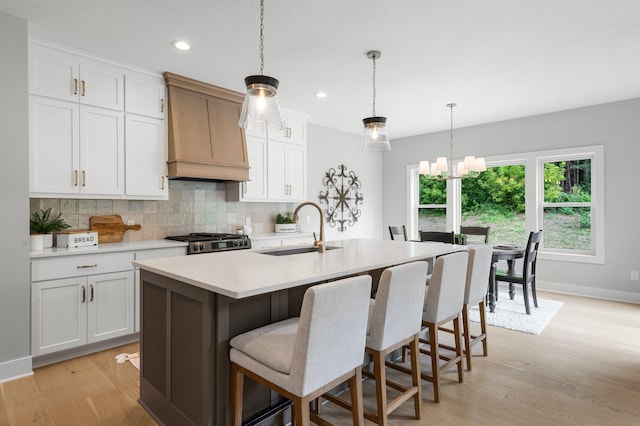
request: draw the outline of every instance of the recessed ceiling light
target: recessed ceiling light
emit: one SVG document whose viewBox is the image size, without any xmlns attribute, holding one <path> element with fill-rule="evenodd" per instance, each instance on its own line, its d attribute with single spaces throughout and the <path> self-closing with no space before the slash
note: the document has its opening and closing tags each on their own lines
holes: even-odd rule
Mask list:
<svg viewBox="0 0 640 426">
<path fill-rule="evenodd" d="M 318 98 L 325 98 L 327 97 L 327 93 L 321 91 L 316 93 L 315 92 L 315 96 Z"/>
<path fill-rule="evenodd" d="M 190 44 L 188 42 L 181 40 L 176 40 L 171 42 L 171 45 L 177 49 L 185 51 L 190 50 L 191 48 Z"/>
</svg>

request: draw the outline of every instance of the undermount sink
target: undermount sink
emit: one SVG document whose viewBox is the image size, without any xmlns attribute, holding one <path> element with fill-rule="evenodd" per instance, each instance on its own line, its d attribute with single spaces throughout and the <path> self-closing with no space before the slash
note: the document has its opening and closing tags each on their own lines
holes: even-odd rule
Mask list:
<svg viewBox="0 0 640 426">
<path fill-rule="evenodd" d="M 298 247 L 287 249 L 281 249 L 266 251 L 262 251 L 257 253 L 275 256 L 282 256 L 307 253 L 319 252 L 318 247 L 313 246 L 311 247 Z M 324 250 L 330 250 L 342 248 L 335 246 L 326 246 Z"/>
</svg>

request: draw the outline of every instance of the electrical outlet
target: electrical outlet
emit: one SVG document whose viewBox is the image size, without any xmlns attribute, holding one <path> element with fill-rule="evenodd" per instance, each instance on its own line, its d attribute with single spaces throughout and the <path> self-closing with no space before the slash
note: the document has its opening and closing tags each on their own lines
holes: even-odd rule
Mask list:
<svg viewBox="0 0 640 426">
<path fill-rule="evenodd" d="M 638 271 L 630 271 L 630 279 L 635 281 L 639 280 L 639 275 Z"/>
<path fill-rule="evenodd" d="M 309 215 L 307 215 L 306 218 L 306 222 L 307 224 L 311 223 L 311 219 Z"/>
<path fill-rule="evenodd" d="M 127 219 L 127 225 L 132 226 L 130 225 L 135 225 L 135 220 L 133 220 L 129 219 L 128 221 Z"/>
</svg>

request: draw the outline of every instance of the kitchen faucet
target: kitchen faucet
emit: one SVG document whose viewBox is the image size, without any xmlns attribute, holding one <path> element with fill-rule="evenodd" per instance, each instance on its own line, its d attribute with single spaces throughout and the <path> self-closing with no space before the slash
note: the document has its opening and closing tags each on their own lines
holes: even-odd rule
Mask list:
<svg viewBox="0 0 640 426">
<path fill-rule="evenodd" d="M 305 202 L 296 207 L 293 213 L 293 220 L 296 224 L 298 220 L 298 216 L 297 214 L 299 210 L 303 207 L 308 205 L 314 207 L 318 210 L 319 214 L 320 224 L 319 236 L 319 240 L 315 239 L 315 232 L 314 235 L 314 246 L 317 247 L 319 252 L 322 253 L 325 251 L 325 246 L 323 226 L 323 215 L 321 207 L 315 203 L 311 202 Z"/>
</svg>

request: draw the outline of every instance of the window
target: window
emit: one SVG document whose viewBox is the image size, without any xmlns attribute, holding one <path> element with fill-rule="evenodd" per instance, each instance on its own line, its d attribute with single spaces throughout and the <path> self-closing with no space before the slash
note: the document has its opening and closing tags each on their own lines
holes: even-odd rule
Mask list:
<svg viewBox="0 0 640 426">
<path fill-rule="evenodd" d="M 602 145 L 540 152 L 533 152 L 487 158 L 488 172 L 475 179 L 447 181 L 443 197 L 443 181 L 429 181 L 418 175 L 418 164 L 407 166 L 409 183 L 408 232 L 415 238 L 420 230 L 454 230 L 458 232 L 460 224 L 469 225 L 491 226 L 490 242 L 524 244 L 529 231 L 543 229 L 543 238 L 539 253 L 539 258 L 603 264 L 604 260 L 604 162 Z"/>
</svg>

